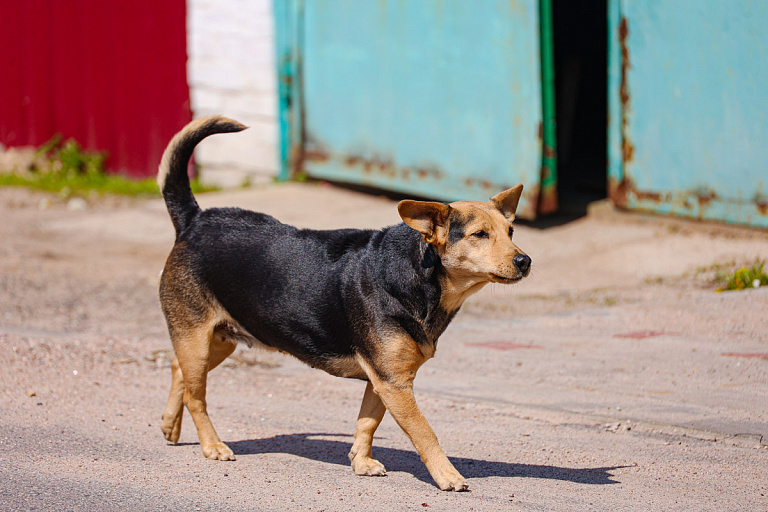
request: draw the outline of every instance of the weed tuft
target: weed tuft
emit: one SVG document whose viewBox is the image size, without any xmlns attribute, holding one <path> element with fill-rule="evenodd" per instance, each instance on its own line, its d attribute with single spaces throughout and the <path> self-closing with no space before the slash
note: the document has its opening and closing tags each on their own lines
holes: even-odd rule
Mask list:
<svg viewBox="0 0 768 512">
<path fill-rule="evenodd" d="M 24 163 L 8 170 L 0 170 L 0 186 L 21 186 L 54 193 L 65 199 L 71 197 L 86 197 L 94 195 L 113 194 L 133 196 L 159 196 L 160 192 L 154 178 L 142 179 L 138 180 L 115 174 L 106 174 L 104 165 L 108 153 L 85 150 L 74 138 L 63 141 L 61 135 L 57 134 L 35 151 Z M 218 188 L 201 185 L 197 179 L 191 182 L 193 192 L 198 193 L 216 190 Z"/>
<path fill-rule="evenodd" d="M 725 286 L 717 289 L 718 292 L 724 291 L 741 290 L 768 285 L 768 276 L 765 272 L 765 260 L 757 260 L 750 266 L 743 266 L 734 271 L 727 279 Z"/>
</svg>

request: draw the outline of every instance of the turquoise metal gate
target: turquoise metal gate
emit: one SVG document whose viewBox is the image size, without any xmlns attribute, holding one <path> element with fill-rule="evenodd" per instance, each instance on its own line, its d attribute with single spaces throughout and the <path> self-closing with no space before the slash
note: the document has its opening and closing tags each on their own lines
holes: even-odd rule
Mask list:
<svg viewBox="0 0 768 512">
<path fill-rule="evenodd" d="M 765 26 L 768 21 L 768 3 L 756 1 L 725 2 L 700 0 L 648 1 L 610 0 L 609 7 L 609 120 L 609 189 L 614 202 L 627 208 L 768 227 L 768 217 L 768 54 Z"/>
<path fill-rule="evenodd" d="M 275 0 L 281 101 L 283 178 L 302 172 L 311 177 L 358 184 L 443 200 L 483 199 L 520 182 L 526 187 L 518 212 L 526 219 L 556 207 L 552 111 L 543 113 L 538 0 L 488 0 L 480 2 L 461 0 L 376 1 L 344 0 Z"/>
</svg>

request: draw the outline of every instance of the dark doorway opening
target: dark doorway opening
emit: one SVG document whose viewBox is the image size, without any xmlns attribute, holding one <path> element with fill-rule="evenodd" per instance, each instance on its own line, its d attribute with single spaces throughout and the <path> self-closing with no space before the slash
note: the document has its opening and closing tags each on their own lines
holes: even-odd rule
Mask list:
<svg viewBox="0 0 768 512">
<path fill-rule="evenodd" d="M 558 172 L 558 195 L 561 214 L 583 214 L 590 202 L 605 198 L 607 192 L 607 0 L 553 0 L 554 51 Z"/>
</svg>

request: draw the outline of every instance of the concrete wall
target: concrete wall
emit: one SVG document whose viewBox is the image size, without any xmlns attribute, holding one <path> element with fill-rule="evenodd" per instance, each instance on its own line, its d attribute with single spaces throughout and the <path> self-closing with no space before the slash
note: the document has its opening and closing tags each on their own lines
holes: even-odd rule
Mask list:
<svg viewBox="0 0 768 512">
<path fill-rule="evenodd" d="M 204 182 L 227 187 L 239 186 L 246 182 L 256 183 L 272 179 L 278 172 L 278 139 L 276 82 L 274 56 L 274 27 L 272 11 L 272 0 L 188 0 L 188 77 L 194 118 L 218 113 L 235 119 L 251 127 L 242 133 L 213 136 L 196 150 L 196 160 Z"/>
</svg>

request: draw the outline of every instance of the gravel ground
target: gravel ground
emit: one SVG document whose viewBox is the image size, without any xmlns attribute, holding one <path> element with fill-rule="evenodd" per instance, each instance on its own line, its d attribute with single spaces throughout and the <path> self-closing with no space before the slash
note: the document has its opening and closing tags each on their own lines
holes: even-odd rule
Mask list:
<svg viewBox="0 0 768 512">
<path fill-rule="evenodd" d="M 471 493 L 447 493 L 437 490 L 405 435 L 387 414 L 376 436 L 373 455 L 387 466 L 387 477 L 355 477 L 346 457 L 364 385 L 335 378 L 279 355 L 240 350 L 210 377 L 208 401 L 214 425 L 239 458 L 234 463 L 205 460 L 188 414 L 179 445 L 169 446 L 158 429 L 170 382 L 170 345 L 157 298 L 157 277 L 172 243 L 172 227 L 159 200 L 98 199 L 76 204 L 19 189 L 0 190 L 0 470 L 0 510 L 433 510 L 522 511 L 657 510 L 768 511 L 768 289 L 714 294 L 716 268 L 768 257 L 768 232 L 616 212 L 600 204 L 585 218 L 545 229 L 525 224 L 516 227 L 516 242 L 534 258 L 533 276 L 515 287 L 491 287 L 472 298 L 442 338 L 436 358 L 424 366 L 416 382 L 417 399 L 457 469 L 469 479 Z M 324 186 L 290 184 L 202 196 L 202 206 L 239 205 L 271 213 L 286 221 L 308 227 L 377 227 L 398 221 L 393 201 Z"/>
</svg>

